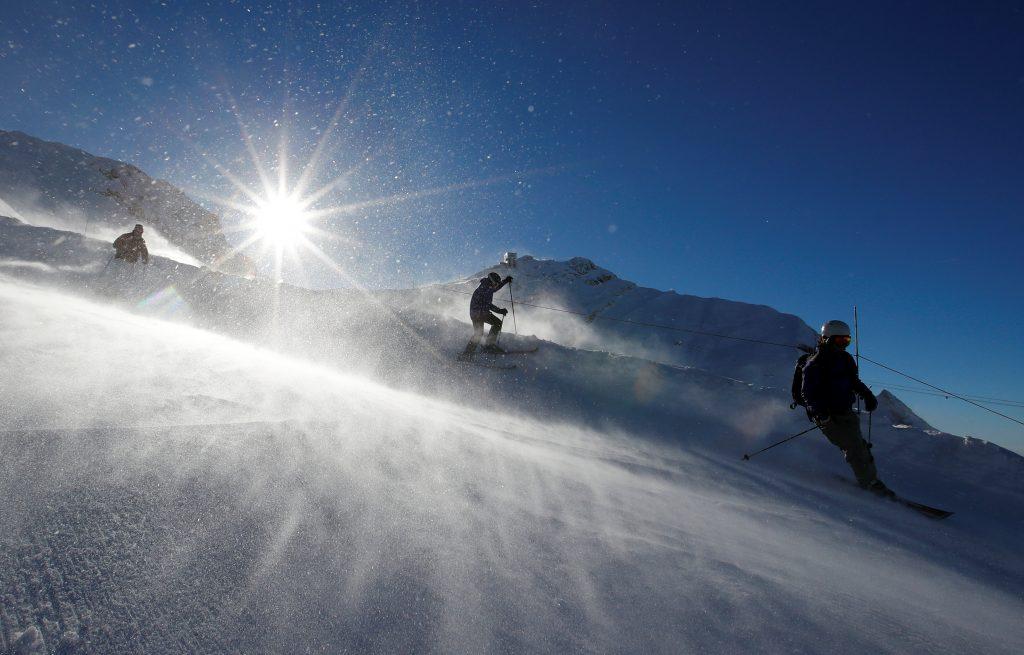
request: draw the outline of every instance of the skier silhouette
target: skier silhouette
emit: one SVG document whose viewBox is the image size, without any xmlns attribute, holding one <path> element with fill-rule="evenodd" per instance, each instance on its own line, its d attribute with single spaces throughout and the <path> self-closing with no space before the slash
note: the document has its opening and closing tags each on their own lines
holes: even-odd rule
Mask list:
<svg viewBox="0 0 1024 655">
<path fill-rule="evenodd" d="M 831 443 L 841 449 L 858 482 L 862 487 L 880 495 L 889 496 L 893 494 L 878 477 L 874 459 L 861 431 L 859 417 L 851 410 L 857 394 L 863 399 L 868 412 L 873 412 L 878 404 L 876 397 L 859 378 L 857 365 L 854 359 L 845 349 L 851 344 L 850 328 L 844 321 L 830 320 L 821 327 L 821 335 L 816 349 L 803 366 L 802 396 L 809 415 L 814 420 Z"/>
<path fill-rule="evenodd" d="M 470 318 L 473 324 L 474 334 L 463 352 L 459 355 L 459 359 L 468 360 L 472 358 L 483 336 L 483 327 L 485 323 L 491 326 L 483 346 L 483 352 L 504 352 L 495 344 L 504 322 L 493 314 L 507 315 L 507 310 L 493 305 L 493 294 L 514 279 L 510 275 L 503 279 L 493 271 L 486 277 L 481 279 L 478 288 L 474 291 L 470 303 Z"/>
<path fill-rule="evenodd" d="M 149 253 L 144 239 L 142 236 L 144 229 L 141 224 L 136 224 L 134 228 L 131 232 L 120 235 L 113 243 L 115 251 L 115 258 L 129 264 L 133 264 L 137 262 L 141 256 L 144 264 L 149 264 Z"/>
</svg>

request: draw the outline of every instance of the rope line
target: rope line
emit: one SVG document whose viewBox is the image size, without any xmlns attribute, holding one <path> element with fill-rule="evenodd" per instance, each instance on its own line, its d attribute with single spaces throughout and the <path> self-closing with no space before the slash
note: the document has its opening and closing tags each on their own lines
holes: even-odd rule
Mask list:
<svg viewBox="0 0 1024 655">
<path fill-rule="evenodd" d="M 946 390 L 903 372 L 871 359 L 864 355 L 861 355 L 862 359 L 880 367 L 943 393 L 949 396 L 954 397 L 989 412 L 1007 419 L 1024 427 L 1024 421 L 1020 420 L 978 403 L 965 397 Z"/>
<path fill-rule="evenodd" d="M 952 397 L 942 392 L 903 385 L 888 382 L 863 380 L 870 386 L 879 386 L 890 389 L 927 395 L 944 398 Z M 1018 408 L 1024 409 L 1024 401 L 1017 401 L 964 394 L 960 394 L 970 399 L 989 405 L 994 405 Z"/>
<path fill-rule="evenodd" d="M 660 324 L 583 313 L 563 308 L 552 307 L 520 301 L 518 304 L 536 308 L 579 316 L 592 320 L 603 320 L 624 323 L 646 327 L 732 340 L 788 348 L 806 350 L 806 346 L 795 345 L 723 334 Z M 1020 420 L 974 401 L 967 397 L 946 390 L 903 372 L 883 364 L 861 354 L 860 357 L 866 361 L 942 393 L 946 396 L 956 398 L 974 406 L 1023 426 L 1024 422 Z M 465 295 L 472 295 L 472 293 L 444 285 L 437 285 L 444 289 Z M 995 404 L 1007 404 L 1001 400 L 990 403 Z"/>
</svg>

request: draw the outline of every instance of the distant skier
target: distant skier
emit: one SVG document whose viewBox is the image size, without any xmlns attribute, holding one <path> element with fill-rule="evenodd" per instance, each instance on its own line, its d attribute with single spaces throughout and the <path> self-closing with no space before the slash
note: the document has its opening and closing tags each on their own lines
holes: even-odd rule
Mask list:
<svg viewBox="0 0 1024 655">
<path fill-rule="evenodd" d="M 493 305 L 493 294 L 514 279 L 509 275 L 503 280 L 496 272 L 492 272 L 486 277 L 481 279 L 478 288 L 474 291 L 470 303 L 470 316 L 475 333 L 459 358 L 467 360 L 472 358 L 483 335 L 483 327 L 485 323 L 491 326 L 483 347 L 484 352 L 502 352 L 500 348 L 495 344 L 504 322 L 492 313 L 497 313 L 503 316 L 507 314 L 507 310 Z"/>
<path fill-rule="evenodd" d="M 859 418 L 851 409 L 857 395 L 861 396 L 868 412 L 873 412 L 878 404 L 876 397 L 859 378 L 855 359 L 845 350 L 851 343 L 850 327 L 840 320 L 830 320 L 823 325 L 817 348 L 804 364 L 801 391 L 807 411 L 831 443 L 842 450 L 860 485 L 864 488 L 883 496 L 891 496 L 892 492 L 878 478 L 873 456 L 861 433 Z"/>
<path fill-rule="evenodd" d="M 141 256 L 144 264 L 149 264 L 149 253 L 144 239 L 142 236 L 144 230 L 142 224 L 136 224 L 132 231 L 121 235 L 112 243 L 115 250 L 115 258 L 129 264 L 135 264 Z"/>
<path fill-rule="evenodd" d="M 113 245 L 115 252 L 107 266 L 112 262 L 114 263 L 109 280 L 106 284 L 108 291 L 112 291 L 130 282 L 135 276 L 135 265 L 141 257 L 144 264 L 149 264 L 149 253 L 143 235 L 143 226 L 137 223 L 132 231 L 121 235 L 114 240 Z"/>
</svg>

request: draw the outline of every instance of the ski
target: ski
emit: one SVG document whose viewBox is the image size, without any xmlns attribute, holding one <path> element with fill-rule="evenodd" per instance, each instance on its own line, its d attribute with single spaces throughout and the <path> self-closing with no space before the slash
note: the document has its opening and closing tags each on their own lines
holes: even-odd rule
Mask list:
<svg viewBox="0 0 1024 655">
<path fill-rule="evenodd" d="M 954 514 L 954 512 L 949 511 L 929 506 L 906 499 L 897 495 L 891 498 L 896 502 L 916 511 L 929 518 L 936 520 L 942 520 Z"/>
<path fill-rule="evenodd" d="M 481 351 L 481 354 L 489 354 L 499 356 L 509 355 L 526 354 L 537 352 L 538 348 L 536 347 L 531 349 L 510 350 L 494 351 Z"/>
<path fill-rule="evenodd" d="M 481 367 L 502 370 L 511 370 L 517 368 L 517 365 L 513 364 L 501 364 L 481 361 L 462 359 L 455 359 L 456 363 L 475 365 Z"/>
<path fill-rule="evenodd" d="M 914 510 L 929 518 L 936 520 L 942 520 L 954 514 L 953 512 L 933 507 L 904 498 L 890 490 L 890 495 L 877 496 L 878 498 L 892 501 Z M 836 476 L 836 478 L 846 484 L 854 486 L 859 489 L 862 488 L 854 482 L 843 476 Z"/>
</svg>

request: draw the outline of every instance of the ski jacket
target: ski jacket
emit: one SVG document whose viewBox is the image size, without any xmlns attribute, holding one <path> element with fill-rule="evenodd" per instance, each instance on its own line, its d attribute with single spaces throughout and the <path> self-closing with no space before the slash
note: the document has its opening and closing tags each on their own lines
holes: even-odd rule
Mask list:
<svg viewBox="0 0 1024 655">
<path fill-rule="evenodd" d="M 148 250 L 143 237 L 132 232 L 120 235 L 113 243 L 115 250 L 115 258 L 123 260 L 128 263 L 136 263 L 141 255 L 144 262 L 148 263 L 149 259 Z"/>
<path fill-rule="evenodd" d="M 874 395 L 859 378 L 857 365 L 853 357 L 845 351 L 823 343 L 807 360 L 803 368 L 802 396 L 809 413 L 816 417 L 849 412 L 858 395 L 866 399 Z"/>
<path fill-rule="evenodd" d="M 488 278 L 482 278 L 478 287 L 473 293 L 470 304 L 470 318 L 476 318 L 485 317 L 491 312 L 497 312 L 501 309 L 493 304 L 493 299 L 494 293 L 503 287 L 507 283 L 506 279 L 496 286 L 492 286 L 492 284 Z"/>
</svg>

